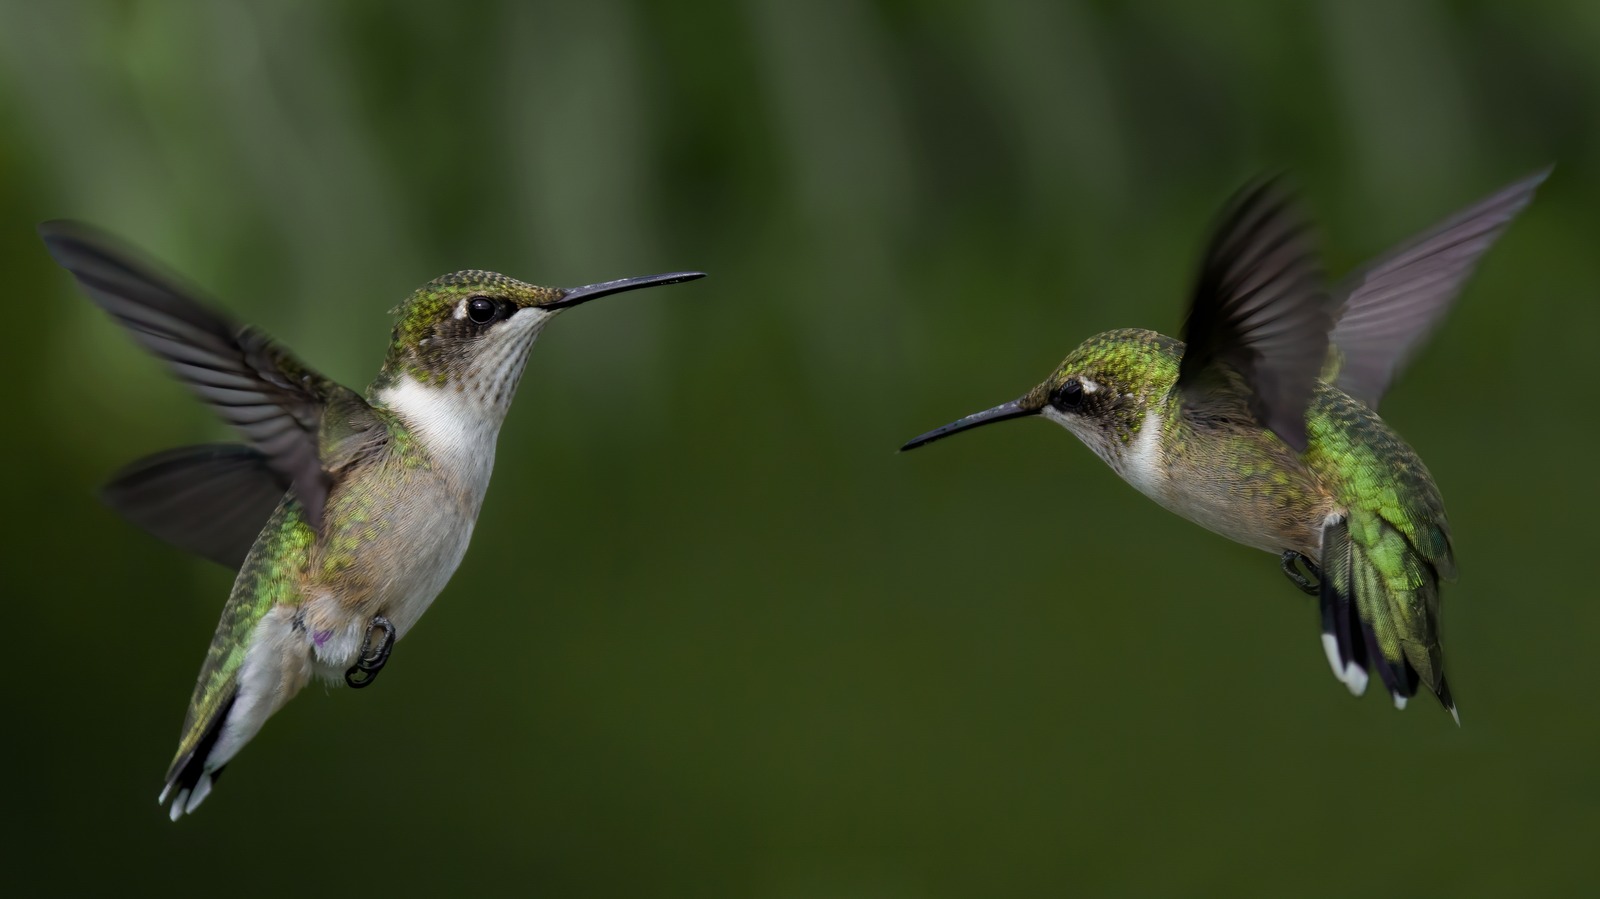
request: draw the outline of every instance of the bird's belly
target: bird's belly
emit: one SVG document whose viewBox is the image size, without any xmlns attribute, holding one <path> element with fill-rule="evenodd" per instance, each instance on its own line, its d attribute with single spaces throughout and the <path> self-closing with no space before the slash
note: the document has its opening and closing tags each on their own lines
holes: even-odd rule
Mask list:
<svg viewBox="0 0 1600 899">
<path fill-rule="evenodd" d="M 1242 502 L 1222 491 L 1185 491 L 1175 495 L 1151 495 L 1160 505 L 1188 520 L 1224 537 L 1247 546 L 1277 554 L 1289 549 L 1304 553 L 1314 560 L 1320 557 L 1320 530 L 1314 528 L 1306 518 L 1292 514 L 1273 503 Z"/>
<path fill-rule="evenodd" d="M 1127 478 L 1131 484 L 1166 509 L 1190 521 L 1238 543 L 1275 554 L 1291 549 L 1319 560 L 1322 525 L 1333 504 L 1307 472 L 1285 473 L 1281 467 L 1215 471 L 1179 464 L 1154 477 Z"/>
<path fill-rule="evenodd" d="M 445 587 L 462 560 L 469 544 L 475 522 L 475 517 L 460 518 L 444 528 L 430 527 L 414 541 L 414 550 L 399 564 L 391 587 L 379 602 L 385 613 L 401 637 L 411 628 Z"/>
<path fill-rule="evenodd" d="M 394 626 L 397 640 L 408 633 L 447 584 L 466 553 L 476 520 L 476 504 L 452 502 L 453 497 L 441 496 L 431 502 L 420 499 L 425 489 L 410 494 L 406 503 L 373 519 L 382 521 L 333 574 L 319 579 L 309 590 L 305 611 L 306 632 L 311 639 L 318 675 L 338 680 L 359 654 L 372 618 L 380 614 Z"/>
</svg>

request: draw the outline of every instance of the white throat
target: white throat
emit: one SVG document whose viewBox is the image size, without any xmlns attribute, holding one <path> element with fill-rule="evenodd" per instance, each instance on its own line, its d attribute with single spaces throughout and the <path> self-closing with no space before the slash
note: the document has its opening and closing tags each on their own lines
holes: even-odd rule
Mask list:
<svg viewBox="0 0 1600 899">
<path fill-rule="evenodd" d="M 504 413 L 486 407 L 448 384 L 438 386 L 423 384 L 409 374 L 403 374 L 395 383 L 380 390 L 374 398 L 399 418 L 430 458 L 445 470 L 458 473 L 464 487 L 474 490 L 481 496 L 492 472 L 496 442 Z"/>
<path fill-rule="evenodd" d="M 492 472 L 497 437 L 526 364 L 528 354 L 541 328 L 554 314 L 537 308 L 523 309 L 498 328 L 483 337 L 472 367 L 439 385 L 425 384 L 406 372 L 393 383 L 376 392 L 374 399 L 400 418 L 430 458 L 481 499 Z"/>
<path fill-rule="evenodd" d="M 1162 424 L 1161 416 L 1154 409 L 1145 413 L 1139 430 L 1130 443 L 1123 445 L 1110 439 L 1106 431 L 1096 424 L 1046 405 L 1043 416 L 1069 430 L 1126 481 L 1147 496 L 1161 503 L 1165 492 L 1167 469 L 1163 463 L 1160 439 Z"/>
</svg>

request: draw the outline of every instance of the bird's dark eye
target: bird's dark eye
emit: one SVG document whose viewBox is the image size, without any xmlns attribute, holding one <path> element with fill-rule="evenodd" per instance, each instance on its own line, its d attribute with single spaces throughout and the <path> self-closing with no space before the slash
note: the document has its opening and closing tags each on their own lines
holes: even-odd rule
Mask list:
<svg viewBox="0 0 1600 899">
<path fill-rule="evenodd" d="M 1051 399 L 1052 405 L 1063 411 L 1075 411 L 1083 404 L 1084 392 L 1081 381 L 1075 377 L 1066 381 L 1054 394 Z"/>
<path fill-rule="evenodd" d="M 467 315 L 473 323 L 481 325 L 486 324 L 494 319 L 498 311 L 498 305 L 493 301 L 484 297 L 474 297 L 467 302 Z"/>
</svg>

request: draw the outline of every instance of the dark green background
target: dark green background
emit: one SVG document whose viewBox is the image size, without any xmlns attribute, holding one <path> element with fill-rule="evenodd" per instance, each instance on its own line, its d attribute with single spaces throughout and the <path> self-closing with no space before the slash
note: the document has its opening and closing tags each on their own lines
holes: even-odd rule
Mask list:
<svg viewBox="0 0 1600 899">
<path fill-rule="evenodd" d="M 1588 3 L 788 2 L 702 3 L 0 2 L 0 265 L 6 289 L 5 740 L 3 879 L 37 890 L 400 895 L 462 889 L 561 896 L 942 897 L 1073 895 L 1546 895 L 1591 883 L 1600 816 L 1593 383 L 1600 316 L 1600 6 Z M 437 273 L 476 266 L 559 286 L 693 266 L 706 282 L 592 304 L 547 330 L 501 438 L 496 480 L 462 569 L 371 692 L 310 689 L 268 724 L 196 817 L 172 825 L 153 801 L 231 574 L 162 547 L 96 504 L 96 483 L 139 454 L 226 433 L 77 291 L 36 242 L 34 222 L 63 215 L 97 222 L 148 248 L 339 380 L 363 385 L 380 363 L 393 304 Z M 1272 558 L 1214 537 L 1141 499 L 1060 428 L 1019 422 L 897 457 L 905 437 L 1020 394 L 1086 335 L 1120 325 L 1175 331 L 1203 231 L 1221 200 L 1251 173 L 1283 167 L 1302 183 L 1337 272 L 1550 160 L 1557 170 L 1383 409 L 1426 459 L 1450 505 L 1463 577 L 1445 593 L 1448 659 L 1464 728 L 1427 699 L 1399 714 L 1378 694 L 1354 701 L 1326 670 L 1314 604 L 1285 583 Z"/>
</svg>

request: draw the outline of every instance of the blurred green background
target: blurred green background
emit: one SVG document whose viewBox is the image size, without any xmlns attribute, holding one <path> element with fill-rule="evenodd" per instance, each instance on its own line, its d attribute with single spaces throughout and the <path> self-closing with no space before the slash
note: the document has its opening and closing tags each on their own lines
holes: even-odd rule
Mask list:
<svg viewBox="0 0 1600 899">
<path fill-rule="evenodd" d="M 1600 6 L 1585 3 L 785 2 L 632 3 L 2 2 L 0 21 L 0 262 L 8 287 L 6 588 L 4 881 L 32 892 L 431 894 L 509 892 L 559 896 L 920 897 L 1083 895 L 1492 895 L 1557 893 L 1590 882 L 1600 814 L 1593 525 L 1600 133 Z M 594 303 L 545 332 L 500 441 L 498 472 L 467 560 L 373 691 L 309 689 L 267 725 L 196 817 L 171 825 L 154 800 L 231 574 L 161 546 L 96 504 L 105 475 L 145 452 L 228 434 L 73 288 L 36 241 L 37 220 L 81 217 L 128 236 L 345 383 L 365 384 L 380 364 L 393 304 L 437 273 L 479 266 L 558 286 L 689 267 L 712 273 L 704 283 Z M 1558 168 L 1383 408 L 1428 462 L 1450 506 L 1463 578 L 1445 593 L 1448 660 L 1465 727 L 1422 698 L 1402 715 L 1376 693 L 1356 702 L 1326 670 L 1314 604 L 1285 583 L 1273 559 L 1199 530 L 1140 498 L 1060 428 L 1019 422 L 897 457 L 904 438 L 1022 393 L 1086 335 L 1120 325 L 1175 331 L 1205 226 L 1232 188 L 1263 168 L 1295 173 L 1339 272 L 1550 160 Z"/>
</svg>

